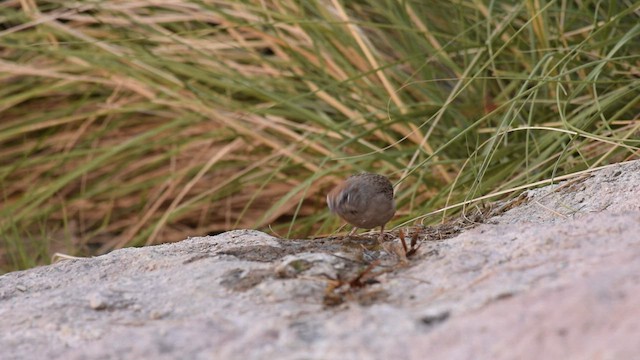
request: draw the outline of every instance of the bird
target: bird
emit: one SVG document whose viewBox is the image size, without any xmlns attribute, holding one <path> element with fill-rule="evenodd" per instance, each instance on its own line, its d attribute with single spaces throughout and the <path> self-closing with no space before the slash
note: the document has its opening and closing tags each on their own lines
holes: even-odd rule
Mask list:
<svg viewBox="0 0 640 360">
<path fill-rule="evenodd" d="M 353 230 L 347 235 L 350 236 L 354 234 L 358 228 L 370 229 L 381 226 L 379 241 L 383 241 L 384 229 L 387 222 L 394 216 L 396 209 L 393 186 L 387 177 L 379 174 L 365 172 L 348 177 L 348 178 L 338 185 L 327 194 L 327 203 L 330 210 L 348 223 L 354 226 Z"/>
</svg>

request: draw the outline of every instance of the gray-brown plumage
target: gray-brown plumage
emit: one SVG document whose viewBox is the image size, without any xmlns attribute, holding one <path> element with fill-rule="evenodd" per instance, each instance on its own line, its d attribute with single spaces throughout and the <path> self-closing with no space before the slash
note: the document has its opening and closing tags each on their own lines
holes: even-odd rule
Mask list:
<svg viewBox="0 0 640 360">
<path fill-rule="evenodd" d="M 327 202 L 329 209 L 354 227 L 350 235 L 354 233 L 358 228 L 371 229 L 378 226 L 381 226 L 380 239 L 382 241 L 385 224 L 395 215 L 395 205 L 393 187 L 388 178 L 382 175 L 370 173 L 361 173 L 348 178 L 331 191 L 327 196 Z"/>
</svg>

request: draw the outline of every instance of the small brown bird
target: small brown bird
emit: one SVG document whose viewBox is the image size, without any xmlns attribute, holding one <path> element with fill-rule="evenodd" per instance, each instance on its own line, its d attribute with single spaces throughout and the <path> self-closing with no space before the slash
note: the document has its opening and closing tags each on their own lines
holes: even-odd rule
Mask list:
<svg viewBox="0 0 640 360">
<path fill-rule="evenodd" d="M 368 173 L 360 173 L 362 174 L 353 175 L 348 178 L 331 191 L 327 196 L 327 203 L 330 210 L 338 215 L 344 220 L 355 227 L 348 235 L 353 235 L 358 228 L 371 229 L 377 226 L 381 227 L 379 240 L 383 239 L 384 228 L 386 223 L 395 215 L 395 206 L 393 186 L 387 177 L 378 174 Z"/>
</svg>

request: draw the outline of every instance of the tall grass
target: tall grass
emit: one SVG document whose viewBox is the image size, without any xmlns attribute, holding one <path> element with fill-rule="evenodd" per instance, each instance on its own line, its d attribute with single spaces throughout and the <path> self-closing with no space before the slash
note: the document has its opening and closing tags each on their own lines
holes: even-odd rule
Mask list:
<svg viewBox="0 0 640 360">
<path fill-rule="evenodd" d="M 5 1 L 0 7 L 0 265 L 5 271 L 45 263 L 54 251 L 78 255 L 102 253 L 118 247 L 158 243 L 237 228 L 263 228 L 285 237 L 301 237 L 334 232 L 340 221 L 325 211 L 324 194 L 344 176 L 364 170 L 385 173 L 395 182 L 399 212 L 393 224 L 405 223 L 436 210 L 473 199 L 611 163 L 638 158 L 640 120 L 640 1 L 553 1 L 490 2 L 469 0 L 451 1 L 331 0 L 313 1 L 275 0 L 47 1 Z M 440 214 L 419 219 L 430 223 L 443 220 Z M 445 216 L 462 211 L 455 206 Z"/>
</svg>

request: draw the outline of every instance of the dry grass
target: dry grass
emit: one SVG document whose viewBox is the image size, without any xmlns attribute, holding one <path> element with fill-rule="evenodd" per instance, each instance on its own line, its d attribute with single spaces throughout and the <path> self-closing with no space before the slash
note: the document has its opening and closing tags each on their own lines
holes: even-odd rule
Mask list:
<svg viewBox="0 0 640 360">
<path fill-rule="evenodd" d="M 420 1 L 196 1 L 5 1 L 0 10 L 0 214 L 2 269 L 17 269 L 47 262 L 55 251 L 77 255 L 100 253 L 124 246 L 152 244 L 239 228 L 272 228 L 284 237 L 333 232 L 339 223 L 324 210 L 324 193 L 344 175 L 366 169 L 388 174 L 396 183 L 400 223 L 452 204 L 617 161 L 638 158 L 640 121 L 639 2 L 607 3 L 583 1 L 498 3 L 489 6 L 471 1 L 432 4 Z"/>
</svg>

